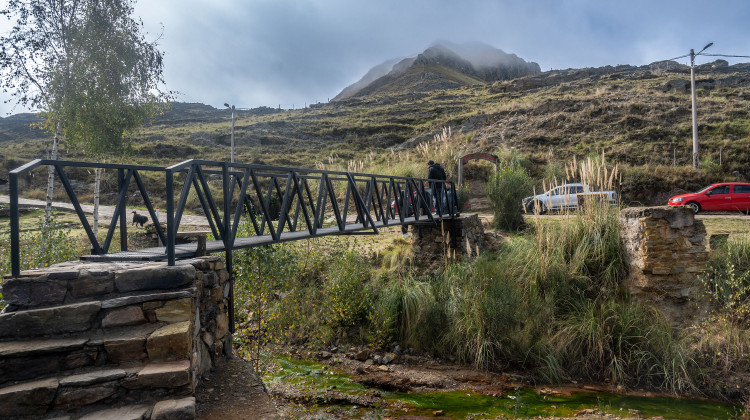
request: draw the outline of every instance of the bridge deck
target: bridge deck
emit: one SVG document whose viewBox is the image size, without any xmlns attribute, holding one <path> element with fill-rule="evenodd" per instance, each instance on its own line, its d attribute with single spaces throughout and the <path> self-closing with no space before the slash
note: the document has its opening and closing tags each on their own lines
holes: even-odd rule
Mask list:
<svg viewBox="0 0 750 420">
<path fill-rule="evenodd" d="M 101 255 L 90 255 L 82 256 L 80 260 L 89 261 L 158 261 L 167 260 L 166 247 L 160 247 L 146 248 L 138 250 L 119 252 Z M 280 240 L 274 240 L 270 234 L 261 236 L 243 237 L 236 238 L 232 249 L 240 249 L 269 244 L 312 238 L 308 230 L 299 230 L 292 232 L 282 232 Z M 319 228 L 316 232 L 315 237 L 322 236 L 350 234 L 372 230 L 372 227 L 365 227 L 360 223 L 345 224 L 343 233 L 337 226 Z M 175 245 L 175 259 L 181 259 L 193 258 L 196 254 L 197 242 Z M 206 254 L 217 253 L 226 251 L 222 240 L 206 241 Z M 420 221 L 411 216 L 404 219 L 403 225 L 430 223 L 423 215 Z M 380 220 L 375 222 L 375 227 L 379 228 L 401 226 L 398 220 L 389 220 L 387 226 Z M 433 215 L 435 220 L 448 219 L 453 218 L 448 215 L 441 216 Z"/>
</svg>

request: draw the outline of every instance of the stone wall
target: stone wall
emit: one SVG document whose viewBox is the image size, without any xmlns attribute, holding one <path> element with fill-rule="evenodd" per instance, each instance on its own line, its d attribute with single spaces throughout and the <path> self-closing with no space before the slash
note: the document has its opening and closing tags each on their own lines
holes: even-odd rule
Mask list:
<svg viewBox="0 0 750 420">
<path fill-rule="evenodd" d="M 412 247 L 417 263 L 423 265 L 429 265 L 435 262 L 443 261 L 447 254 L 466 257 L 477 256 L 484 247 L 484 230 L 477 214 L 462 215 L 454 219 L 447 219 L 439 221 L 435 224 L 423 224 L 411 225 L 410 230 L 412 238 Z"/>
<path fill-rule="evenodd" d="M 162 401 L 162 406 L 177 407 L 184 413 L 194 409 L 193 393 L 201 376 L 231 351 L 231 336 L 229 332 L 228 299 L 230 286 L 228 274 L 220 257 L 201 257 L 170 267 L 163 263 L 109 263 L 69 262 L 43 269 L 23 272 L 19 278 L 6 278 L 2 284 L 2 293 L 9 306 L 0 315 L 0 417 L 11 415 L 37 415 L 73 411 L 77 413 L 92 411 L 99 405 L 111 406 L 131 402 L 138 402 L 148 418 L 154 410 L 158 401 L 178 397 L 182 399 Z"/>
<path fill-rule="evenodd" d="M 694 316 L 697 308 L 689 302 L 695 298 L 697 275 L 705 268 L 708 256 L 705 244 L 706 230 L 702 221 L 696 220 L 693 211 L 685 207 L 663 206 L 627 208 L 621 211 L 619 218 L 621 229 L 621 238 L 630 272 L 627 282 L 631 295 L 637 300 L 654 306 L 674 324 L 686 323 Z"/>
</svg>

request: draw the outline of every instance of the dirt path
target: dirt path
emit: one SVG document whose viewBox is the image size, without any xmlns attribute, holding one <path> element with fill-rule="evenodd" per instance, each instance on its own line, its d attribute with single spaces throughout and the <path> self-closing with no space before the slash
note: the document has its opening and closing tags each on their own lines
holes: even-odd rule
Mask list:
<svg viewBox="0 0 750 420">
<path fill-rule="evenodd" d="M 251 364 L 235 355 L 222 365 L 213 369 L 201 383 L 196 391 L 196 419 L 209 420 L 252 419 L 263 420 L 280 419 L 268 395 L 262 382 L 254 372 Z"/>
<path fill-rule="evenodd" d="M 182 215 L 181 225 L 197 226 L 202 227 L 210 227 L 207 220 L 204 216 Z M 115 210 L 115 206 L 108 206 L 100 205 L 99 210 L 100 220 L 104 223 L 110 222 Z M 42 200 L 19 198 L 19 206 L 25 207 L 45 208 L 46 202 Z M 57 202 L 53 202 L 51 207 L 61 210 L 75 211 L 74 207 L 71 203 Z M 93 214 L 93 205 L 81 204 L 81 207 L 84 213 Z M 11 198 L 6 195 L 0 195 L 0 203 L 9 204 Z M 161 213 L 158 215 L 160 223 L 166 223 L 166 214 Z M 146 210 L 139 210 L 138 214 L 147 214 Z M 128 214 L 128 220 L 130 220 L 130 214 Z"/>
</svg>

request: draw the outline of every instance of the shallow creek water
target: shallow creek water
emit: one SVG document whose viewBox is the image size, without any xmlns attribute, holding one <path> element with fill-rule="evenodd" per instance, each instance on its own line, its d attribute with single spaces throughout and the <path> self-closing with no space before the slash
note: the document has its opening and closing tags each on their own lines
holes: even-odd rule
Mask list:
<svg viewBox="0 0 750 420">
<path fill-rule="evenodd" d="M 353 376 L 325 364 L 276 355 L 274 359 L 274 368 L 264 375 L 264 381 L 272 391 L 281 387 L 293 388 L 300 391 L 299 395 L 308 396 L 304 411 L 314 417 L 324 412 L 335 413 L 345 418 L 419 416 L 461 419 L 469 417 L 478 418 L 572 417 L 583 410 L 594 410 L 599 414 L 611 414 L 618 417 L 633 417 L 646 418 L 660 416 L 666 419 L 726 419 L 741 418 L 743 407 L 712 401 L 658 397 L 633 396 L 595 392 L 577 392 L 567 396 L 541 395 L 533 389 L 512 389 L 499 397 L 484 395 L 468 390 L 445 392 L 394 392 L 366 387 L 352 380 Z M 322 401 L 333 393 L 376 402 L 373 407 L 364 407 L 353 404 L 328 404 Z"/>
</svg>

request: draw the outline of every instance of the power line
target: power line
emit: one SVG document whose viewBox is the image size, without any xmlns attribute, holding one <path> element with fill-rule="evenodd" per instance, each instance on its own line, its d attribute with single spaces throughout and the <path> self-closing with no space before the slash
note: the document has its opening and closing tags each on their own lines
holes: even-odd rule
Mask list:
<svg viewBox="0 0 750 420">
<path fill-rule="evenodd" d="M 690 55 L 691 54 L 686 54 L 681 56 L 668 59 L 667 61 L 671 61 L 676 60 L 682 58 L 689 57 Z"/>
<path fill-rule="evenodd" d="M 750 56 L 744 55 L 735 55 L 717 54 L 703 54 L 701 55 L 708 56 L 724 57 L 743 58 L 750 58 Z"/>
<path fill-rule="evenodd" d="M 750 56 L 746 55 L 738 55 L 716 54 L 712 54 L 702 53 L 699 55 L 707 56 L 720 57 L 741 58 L 750 58 Z M 668 59 L 667 61 L 672 61 L 683 58 L 690 57 L 690 54 L 685 54 L 687 55 L 684 55 Z"/>
</svg>

